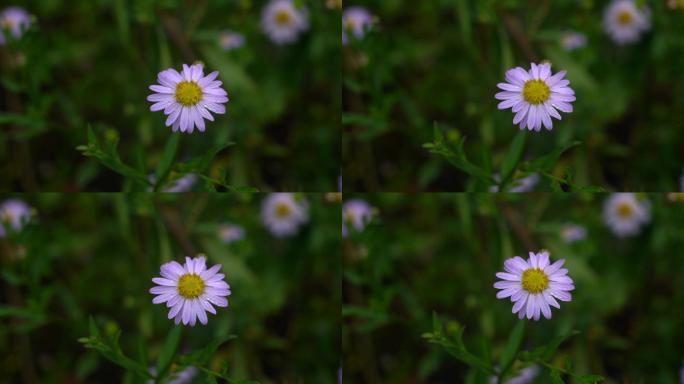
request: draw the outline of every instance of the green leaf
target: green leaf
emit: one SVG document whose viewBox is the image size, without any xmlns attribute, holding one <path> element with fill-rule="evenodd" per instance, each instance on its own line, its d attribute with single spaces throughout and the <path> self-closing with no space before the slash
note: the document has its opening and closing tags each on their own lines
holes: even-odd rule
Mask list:
<svg viewBox="0 0 684 384">
<path fill-rule="evenodd" d="M 559 346 L 567 339 L 580 333 L 579 331 L 575 330 L 569 332 L 561 334 L 553 338 L 550 342 L 545 345 L 535 348 L 529 355 L 528 360 L 538 360 L 547 361 L 551 359 Z"/>
<path fill-rule="evenodd" d="M 93 317 L 91 315 L 89 318 L 89 328 L 90 336 L 94 338 L 99 338 L 100 336 L 99 330 Z"/>
<path fill-rule="evenodd" d="M 453 335 L 447 335 L 442 333 L 442 325 L 437 315 L 433 311 L 433 327 L 434 333 L 429 333 L 423 334 L 423 338 L 427 339 L 428 342 L 442 346 L 445 350 L 448 353 L 464 363 L 478 370 L 488 374 L 493 374 L 495 373 L 491 365 L 481 358 L 469 352 L 466 347 L 462 339 L 464 329 L 456 322 L 450 323 L 448 328 L 452 330 Z"/>
<path fill-rule="evenodd" d="M 433 154 L 444 156 L 449 163 L 470 175 L 477 178 L 484 183 L 488 185 L 493 184 L 494 181 L 490 174 L 480 167 L 470 162 L 466 157 L 463 147 L 465 141 L 465 137 L 462 137 L 456 147 L 451 147 L 438 136 L 434 143 L 427 143 L 423 144 L 423 147 Z M 435 134 L 437 135 L 439 131 L 435 130 Z"/>
<path fill-rule="evenodd" d="M 513 363 L 521 343 L 524 335 L 526 321 L 522 320 L 517 322 L 514 328 L 510 334 L 507 342 L 503 352 L 501 356 L 500 363 L 502 375 L 506 373 Z"/>
<path fill-rule="evenodd" d="M 522 155 L 527 136 L 527 130 L 520 130 L 516 135 L 507 152 L 501 169 L 501 186 L 505 186 L 513 174 Z M 504 190 L 502 187 L 500 190 Z"/>
<path fill-rule="evenodd" d="M 582 383 L 591 384 L 599 383 L 606 380 L 605 379 L 605 378 L 599 375 L 576 375 L 578 376 L 574 376 L 574 378 Z"/>
<path fill-rule="evenodd" d="M 182 331 L 182 327 L 176 325 L 168 334 L 163 347 L 157 359 L 156 367 L 157 371 L 157 376 L 161 378 L 165 377 L 177 351 L 181 336 Z"/>
<path fill-rule="evenodd" d="M 560 373 L 559 371 L 555 369 L 551 369 L 550 371 L 550 375 L 551 383 L 554 384 L 564 384 L 564 382 L 560 375 Z"/>
<path fill-rule="evenodd" d="M 232 142 L 225 142 L 227 143 L 220 144 L 211 149 L 207 151 L 201 156 L 193 159 L 184 163 L 179 164 L 179 171 L 186 173 L 192 172 L 197 173 L 203 173 L 209 166 L 211 162 L 218 153 L 224 149 L 235 144 Z"/>
<path fill-rule="evenodd" d="M 176 155 L 179 144 L 181 133 L 172 133 L 167 141 L 163 154 L 158 164 L 157 163 L 156 174 L 157 186 L 160 186 L 164 184 L 167 176 L 171 168 Z"/>
<path fill-rule="evenodd" d="M 217 349 L 223 344 L 238 337 L 232 334 L 222 337 L 218 338 L 212 341 L 203 348 L 186 355 L 182 356 L 179 360 L 183 365 L 192 365 L 201 366 L 206 365 L 214 354 Z"/>
<path fill-rule="evenodd" d="M 526 168 L 531 171 L 537 171 L 546 172 L 550 171 L 557 162 L 560 157 L 564 152 L 573 147 L 580 145 L 582 143 L 579 141 L 574 141 L 570 143 L 555 149 L 551 152 L 547 154 L 537 158 L 531 161 L 527 164 Z"/>
</svg>

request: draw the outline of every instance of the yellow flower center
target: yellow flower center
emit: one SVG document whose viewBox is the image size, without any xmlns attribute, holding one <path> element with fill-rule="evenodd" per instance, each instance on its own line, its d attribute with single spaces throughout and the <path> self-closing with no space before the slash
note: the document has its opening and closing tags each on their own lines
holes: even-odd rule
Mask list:
<svg viewBox="0 0 684 384">
<path fill-rule="evenodd" d="M 292 210 L 291 206 L 288 204 L 283 202 L 276 205 L 275 209 L 275 213 L 277 217 L 282 218 L 284 218 L 289 216 Z"/>
<path fill-rule="evenodd" d="M 628 10 L 622 10 L 622 11 L 618 13 L 617 18 L 618 23 L 622 25 L 627 25 L 631 24 L 634 18 L 633 13 Z"/>
<path fill-rule="evenodd" d="M 549 281 L 548 277 L 543 270 L 536 268 L 532 269 L 528 269 L 523 272 L 521 284 L 522 284 L 523 289 L 531 293 L 540 293 L 547 289 L 549 285 Z"/>
<path fill-rule="evenodd" d="M 352 31 L 355 29 L 357 24 L 356 19 L 352 18 L 353 17 L 349 17 L 345 19 L 344 26 L 345 30 Z"/>
<path fill-rule="evenodd" d="M 347 223 L 353 223 L 355 220 L 356 216 L 354 211 L 350 210 L 346 210 L 344 213 L 344 218 Z"/>
<path fill-rule="evenodd" d="M 631 217 L 634 212 L 634 207 L 630 204 L 625 202 L 618 205 L 617 210 L 618 215 L 622 218 L 627 218 Z"/>
<path fill-rule="evenodd" d="M 192 106 L 197 104 L 201 100 L 202 96 L 202 91 L 198 84 L 193 81 L 183 81 L 178 83 L 176 87 L 175 97 L 177 102 L 185 106 Z"/>
<path fill-rule="evenodd" d="M 289 11 L 285 9 L 281 9 L 276 12 L 275 16 L 275 20 L 278 25 L 283 26 L 289 25 L 292 19 L 292 15 Z"/>
<path fill-rule="evenodd" d="M 1 221 L 6 222 L 11 222 L 14 220 L 14 216 L 13 212 L 9 211 L 5 211 L 0 215 Z"/>
<path fill-rule="evenodd" d="M 544 102 L 549 99 L 550 95 L 550 88 L 543 80 L 535 79 L 533 80 L 529 80 L 524 84 L 523 91 L 523 97 L 528 103 L 536 105 Z"/>
<path fill-rule="evenodd" d="M 204 292 L 205 288 L 205 283 L 199 275 L 192 273 L 194 274 L 186 274 L 182 276 L 179 280 L 178 286 L 178 290 L 179 294 L 188 299 L 193 299 L 198 297 Z"/>
</svg>

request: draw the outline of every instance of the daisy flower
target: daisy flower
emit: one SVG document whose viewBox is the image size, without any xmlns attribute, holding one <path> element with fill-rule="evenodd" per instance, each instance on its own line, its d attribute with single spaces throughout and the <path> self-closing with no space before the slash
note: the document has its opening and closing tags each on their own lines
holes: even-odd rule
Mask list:
<svg viewBox="0 0 684 384">
<path fill-rule="evenodd" d="M 569 292 L 575 289 L 573 280 L 567 276 L 568 270 L 562 267 L 565 261 L 561 259 L 550 265 L 549 254 L 546 250 L 538 253 L 529 252 L 529 259 L 525 260 L 518 256 L 508 259 L 504 263 L 505 272 L 496 273 L 496 276 L 502 280 L 495 283 L 493 288 L 500 289 L 496 296 L 499 300 L 510 296 L 513 303 L 512 313 L 517 313 L 520 319 L 525 318 L 539 320 L 541 315 L 548 319 L 552 318 L 550 306 L 560 308 L 557 300 L 569 302 L 572 298 Z"/>
<path fill-rule="evenodd" d="M 245 42 L 245 37 L 241 33 L 230 31 L 225 31 L 221 33 L 219 41 L 221 48 L 226 51 L 234 50 L 243 46 Z"/>
<path fill-rule="evenodd" d="M 303 200 L 296 199 L 294 194 L 290 193 L 272 193 L 262 203 L 261 215 L 263 224 L 267 227 L 272 234 L 278 237 L 282 237 L 294 235 L 298 232 L 300 226 L 308 221 L 308 204 Z"/>
<path fill-rule="evenodd" d="M 582 33 L 572 31 L 568 31 L 563 34 L 560 41 L 563 48 L 567 51 L 572 51 L 579 48 L 586 46 L 587 40 L 586 36 Z"/>
<path fill-rule="evenodd" d="M 568 223 L 563 225 L 560 232 L 561 237 L 565 243 L 569 244 L 577 241 L 585 239 L 587 233 L 585 227 L 575 224 Z"/>
<path fill-rule="evenodd" d="M 372 25 L 372 16 L 365 8 L 356 6 L 345 9 L 343 13 L 342 20 L 342 43 L 346 45 L 348 42 L 348 38 L 347 33 L 351 33 L 356 39 L 360 39 L 365 35 L 366 31 L 370 29 Z"/>
<path fill-rule="evenodd" d="M 10 199 L 3 202 L 0 206 L 0 237 L 7 237 L 7 230 L 11 227 L 13 231 L 19 231 L 29 220 L 31 216 L 31 209 L 27 204 L 20 200 L 14 199 Z"/>
<path fill-rule="evenodd" d="M 228 244 L 239 240 L 244 238 L 245 232 L 243 227 L 239 225 L 227 223 L 220 226 L 219 231 L 219 236 L 223 242 Z"/>
<path fill-rule="evenodd" d="M 618 237 L 624 237 L 636 235 L 640 232 L 642 226 L 650 221 L 650 201 L 643 199 L 638 199 L 634 193 L 614 193 L 604 202 L 603 215 L 604 222 Z"/>
<path fill-rule="evenodd" d="M 650 28 L 650 10 L 646 7 L 638 8 L 633 0 L 613 0 L 607 7 L 604 12 L 603 25 L 605 30 L 617 44 L 622 45 L 639 41 L 642 34 Z"/>
<path fill-rule="evenodd" d="M 508 379 L 504 381 L 504 384 L 531 384 L 538 375 L 540 371 L 539 366 L 535 364 L 522 369 L 519 371 L 517 376 Z M 497 377 L 493 376 L 489 378 L 489 384 L 497 384 Z"/>
<path fill-rule="evenodd" d="M 170 310 L 168 314 L 169 319 L 175 318 L 175 325 L 181 324 L 195 326 L 197 319 L 203 324 L 207 324 L 208 320 L 206 312 L 217 314 L 212 304 L 221 307 L 228 307 L 227 296 L 231 295 L 230 287 L 224 280 L 224 274 L 218 272 L 222 265 L 217 264 L 208 269 L 206 268 L 204 255 L 194 258 L 186 257 L 186 263 L 182 265 L 175 261 L 163 264 L 160 269 L 161 277 L 156 277 L 151 280 L 158 285 L 150 289 L 150 293 L 157 295 L 153 300 L 154 304 L 165 303 Z"/>
<path fill-rule="evenodd" d="M 24 32 L 31 26 L 31 17 L 25 10 L 19 7 L 13 6 L 4 9 L 0 14 L 0 45 L 6 45 L 7 39 L 4 33 L 8 32 L 16 39 L 20 38 Z"/>
<path fill-rule="evenodd" d="M 277 44 L 286 44 L 295 42 L 298 38 L 300 33 L 309 28 L 308 11 L 304 7 L 297 8 L 292 0 L 271 0 L 265 7 L 262 12 L 262 18 L 261 23 L 263 31 L 267 34 L 272 41 Z"/>
<path fill-rule="evenodd" d="M 550 64 L 546 63 L 539 64 L 531 63 L 531 69 L 527 71 L 520 67 L 508 70 L 505 75 L 506 83 L 496 84 L 503 92 L 496 93 L 495 98 L 503 101 L 497 105 L 499 110 L 511 108 L 514 115 L 513 124 L 520 124 L 521 129 L 540 131 L 542 126 L 549 130 L 553 129 L 552 116 L 560 121 L 561 117 L 557 110 L 567 113 L 573 112 L 573 108 L 570 103 L 576 100 L 574 91 L 569 87 L 570 82 L 564 78 L 566 71 L 561 71 L 552 75 Z"/>
<path fill-rule="evenodd" d="M 367 223 L 371 220 L 373 213 L 372 207 L 365 201 L 358 199 L 354 199 L 344 202 L 342 209 L 342 217 L 343 221 L 342 226 L 342 236 L 346 237 L 348 233 L 348 225 L 358 232 L 362 231 Z"/>
<path fill-rule="evenodd" d="M 211 113 L 224 114 L 226 109 L 223 104 L 229 101 L 226 91 L 221 88 L 222 81 L 215 80 L 218 75 L 217 70 L 204 77 L 203 64 L 196 64 L 189 66 L 183 63 L 183 69 L 180 73 L 172 68 L 161 71 L 158 75 L 158 85 L 153 85 L 149 87 L 154 93 L 148 96 L 147 100 L 153 103 L 149 110 L 154 111 L 163 110 L 168 117 L 166 121 L 166 126 L 172 126 L 173 133 L 177 131 L 192 133 L 195 126 L 202 133 L 205 129 L 204 119 L 211 121 L 215 120 Z"/>
</svg>

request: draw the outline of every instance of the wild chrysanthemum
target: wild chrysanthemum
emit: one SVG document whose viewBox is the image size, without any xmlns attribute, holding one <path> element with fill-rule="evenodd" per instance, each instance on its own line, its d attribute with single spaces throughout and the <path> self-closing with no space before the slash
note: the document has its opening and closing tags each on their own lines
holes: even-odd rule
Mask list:
<svg viewBox="0 0 684 384">
<path fill-rule="evenodd" d="M 245 234 L 244 228 L 241 225 L 227 223 L 220 226 L 219 231 L 219 236 L 223 242 L 228 244 L 239 240 L 243 238 Z"/>
<path fill-rule="evenodd" d="M 343 221 L 342 226 L 342 236 L 345 237 L 348 235 L 348 226 L 359 232 L 363 230 L 365 226 L 371 219 L 373 215 L 373 208 L 366 201 L 358 199 L 354 199 L 344 202 L 342 209 L 342 217 Z"/>
<path fill-rule="evenodd" d="M 13 38 L 17 39 L 21 37 L 24 32 L 31 26 L 31 17 L 23 8 L 12 6 L 4 9 L 0 14 L 0 45 L 5 45 L 7 41 L 5 34 L 7 31 Z"/>
<path fill-rule="evenodd" d="M 239 48 L 243 46 L 245 42 L 245 37 L 241 33 L 230 31 L 225 31 L 221 33 L 219 40 L 220 45 L 223 50 L 228 51 L 233 50 Z"/>
<path fill-rule="evenodd" d="M 230 286 L 224 281 L 224 274 L 218 272 L 222 265 L 217 264 L 208 269 L 206 268 L 204 255 L 194 258 L 186 257 L 186 263 L 182 265 L 175 261 L 163 264 L 160 269 L 161 277 L 156 277 L 151 280 L 158 285 L 150 289 L 150 293 L 157 295 L 153 300 L 153 304 L 165 303 L 170 310 L 168 314 L 169 319 L 175 318 L 175 323 L 194 326 L 198 318 L 202 324 L 207 324 L 208 320 L 206 312 L 217 314 L 212 304 L 221 307 L 228 307 L 227 297 L 231 294 Z"/>
<path fill-rule="evenodd" d="M 650 10 L 646 7 L 638 8 L 633 0 L 613 0 L 607 7 L 604 12 L 603 26 L 605 30 L 618 45 L 626 44 L 636 42 L 640 40 L 642 34 L 650 28 Z"/>
<path fill-rule="evenodd" d="M 580 225 L 568 223 L 563 225 L 560 232 L 562 240 L 567 243 L 572 243 L 586 238 L 586 228 Z"/>
<path fill-rule="evenodd" d="M 622 237 L 632 236 L 637 234 L 641 231 L 641 227 L 650 221 L 650 202 L 644 199 L 640 199 L 633 193 L 614 193 L 604 202 L 603 217 L 605 223 L 617 236 Z"/>
<path fill-rule="evenodd" d="M 372 25 L 372 15 L 365 8 L 356 6 L 345 9 L 343 13 L 342 20 L 342 44 L 348 44 L 348 37 L 347 33 L 351 33 L 356 39 L 361 39 L 370 28 Z"/>
<path fill-rule="evenodd" d="M 550 306 L 561 308 L 556 299 L 563 301 L 571 301 L 572 297 L 569 292 L 575 289 L 573 280 L 567 276 L 568 270 L 562 267 L 565 261 L 561 259 L 550 265 L 549 254 L 546 250 L 538 253 L 529 252 L 529 259 L 525 260 L 518 256 L 508 259 L 504 263 L 505 272 L 500 272 L 495 275 L 502 280 L 495 283 L 493 288 L 500 289 L 496 296 L 499 299 L 510 297 L 513 304 L 512 312 L 517 313 L 520 319 L 525 318 L 539 320 L 541 315 L 548 319 L 552 318 Z"/>
<path fill-rule="evenodd" d="M 514 115 L 513 124 L 520 124 L 521 129 L 540 131 L 542 126 L 549 130 L 553 129 L 552 116 L 560 121 L 561 117 L 557 110 L 567 113 L 573 112 L 573 108 L 570 103 L 576 100 L 574 91 L 568 86 L 570 82 L 564 78 L 566 71 L 561 71 L 552 75 L 550 64 L 546 63 L 539 64 L 531 63 L 531 69 L 527 71 L 520 67 L 508 70 L 505 75 L 506 83 L 497 84 L 498 88 L 504 90 L 494 95 L 497 100 L 504 100 L 497 105 L 499 110 L 511 108 Z"/>
<path fill-rule="evenodd" d="M 561 46 L 567 51 L 572 51 L 576 49 L 584 47 L 587 43 L 587 39 L 585 34 L 578 32 L 570 31 L 566 31 L 561 37 Z"/>
<path fill-rule="evenodd" d="M 303 7 L 297 7 L 292 0 L 271 0 L 265 7 L 262 12 L 261 26 L 263 30 L 275 44 L 286 44 L 295 42 L 301 33 L 309 28 L 308 15 L 307 9 Z"/>
<path fill-rule="evenodd" d="M 168 117 L 166 121 L 166 126 L 172 126 L 173 133 L 177 131 L 192 133 L 195 126 L 202 132 L 206 129 L 204 119 L 213 121 L 214 119 L 210 112 L 221 114 L 225 113 L 224 103 L 228 102 L 227 92 L 221 88 L 222 81 L 215 80 L 219 73 L 215 71 L 204 77 L 203 64 L 196 64 L 189 66 L 183 63 L 183 69 L 181 73 L 172 68 L 161 71 L 158 75 L 158 85 L 153 85 L 149 87 L 154 93 L 148 96 L 147 100 L 154 103 L 150 108 L 151 111 L 163 110 Z"/>
<path fill-rule="evenodd" d="M 6 237 L 10 227 L 14 231 L 18 231 L 30 220 L 31 214 L 31 208 L 23 201 L 15 199 L 10 199 L 3 202 L 0 206 L 0 237 Z"/>
<path fill-rule="evenodd" d="M 271 193 L 262 203 L 261 215 L 263 224 L 267 227 L 272 234 L 278 237 L 282 237 L 294 235 L 298 232 L 300 226 L 308 222 L 308 205 L 305 200 L 297 199 L 293 193 Z"/>
</svg>

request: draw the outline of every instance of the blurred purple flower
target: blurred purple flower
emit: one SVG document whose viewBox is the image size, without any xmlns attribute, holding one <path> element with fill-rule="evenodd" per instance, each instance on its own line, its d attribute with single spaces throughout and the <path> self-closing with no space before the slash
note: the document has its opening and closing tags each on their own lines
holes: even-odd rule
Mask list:
<svg viewBox="0 0 684 384">
<path fill-rule="evenodd" d="M 368 10 L 362 7 L 354 6 L 344 10 L 342 17 L 342 43 L 346 45 L 348 42 L 348 37 L 347 33 L 351 33 L 356 39 L 360 39 L 365 35 L 366 31 L 370 29 L 372 25 L 372 16 Z"/>
<path fill-rule="evenodd" d="M 7 237 L 7 230 L 10 226 L 14 231 L 18 231 L 30 220 L 31 214 L 31 208 L 23 201 L 16 199 L 10 199 L 3 202 L 0 206 L 0 237 Z M 8 226 L 6 230 L 6 226 Z"/>
<path fill-rule="evenodd" d="M 20 38 L 25 31 L 31 26 L 31 17 L 23 8 L 12 6 L 4 9 L 0 14 L 0 45 L 5 45 L 7 41 L 5 34 L 6 30 L 16 39 Z"/>
</svg>

